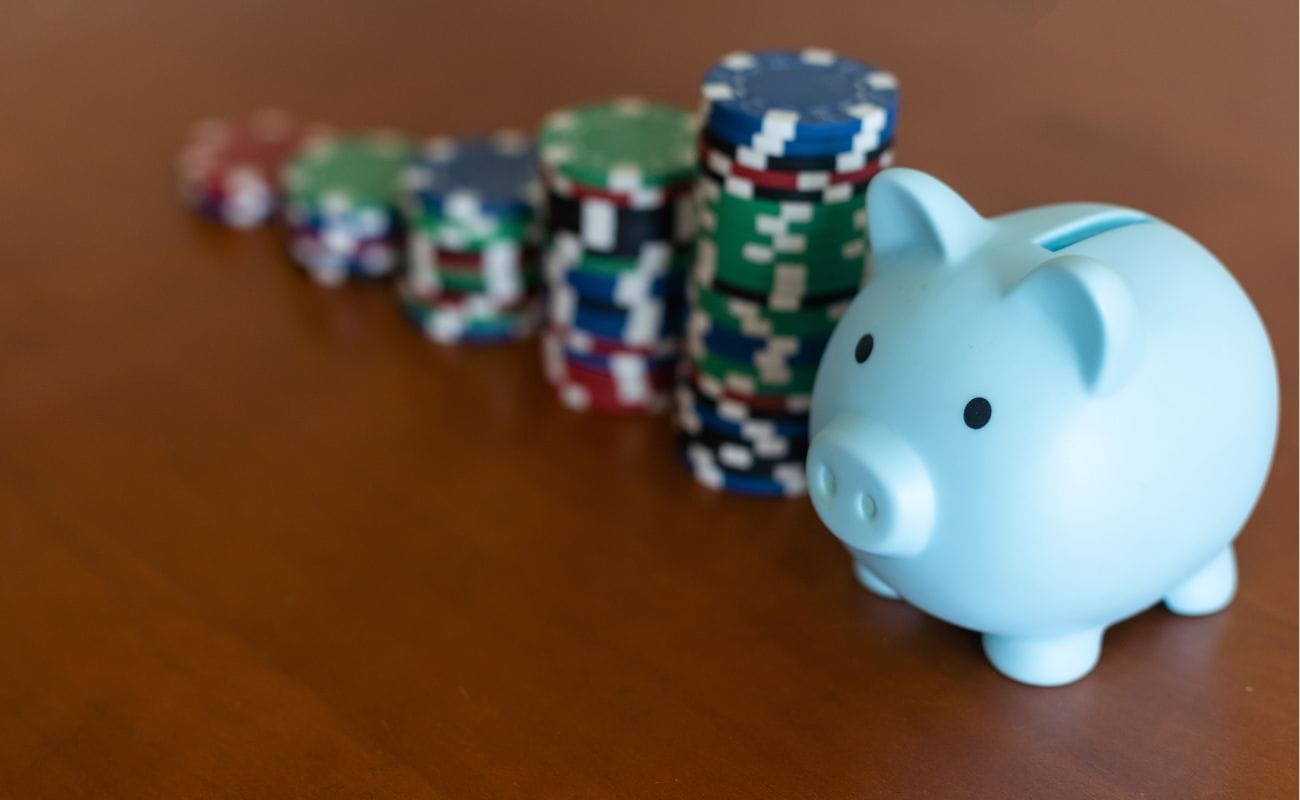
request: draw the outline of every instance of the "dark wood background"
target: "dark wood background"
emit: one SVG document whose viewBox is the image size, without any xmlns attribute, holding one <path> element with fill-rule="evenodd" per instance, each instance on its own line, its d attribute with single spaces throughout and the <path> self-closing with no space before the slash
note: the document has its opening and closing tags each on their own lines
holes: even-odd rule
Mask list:
<svg viewBox="0 0 1300 800">
<path fill-rule="evenodd" d="M 8 0 L 0 8 L 0 796 L 19 797 L 235 797 L 1294 798 L 1297 754 L 1296 9 L 1294 2 L 767 2 L 513 3 Z M 749 501 L 699 490 L 672 456 L 667 420 L 587 418 L 562 411 L 545 391 L 533 346 L 464 351 L 428 345 L 405 327 L 386 286 L 319 290 L 290 268 L 273 233 L 232 234 L 194 220 L 177 204 L 169 164 L 188 122 L 272 104 L 344 126 L 390 125 L 417 134 L 532 125 L 549 108 L 618 93 L 640 93 L 691 106 L 704 67 L 731 48 L 824 45 L 895 69 L 904 89 L 900 162 L 939 174 L 989 214 L 1061 199 L 1111 200 L 1145 209 L 1191 231 L 1234 270 L 1266 318 L 1281 366 L 1284 418 L 1273 477 L 1239 544 L 1242 589 L 1231 609 L 1208 619 L 1179 619 L 1157 609 L 1111 630 L 1096 673 L 1068 689 L 1034 690 L 999 677 L 982 659 L 976 636 L 863 593 L 807 503 Z M 1191 503 L 1214 487 L 1186 487 Z"/>
</svg>

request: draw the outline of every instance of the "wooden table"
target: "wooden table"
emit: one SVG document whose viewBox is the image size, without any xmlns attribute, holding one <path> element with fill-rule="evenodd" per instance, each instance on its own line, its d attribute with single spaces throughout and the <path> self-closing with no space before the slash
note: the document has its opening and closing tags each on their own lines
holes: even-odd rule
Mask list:
<svg viewBox="0 0 1300 800">
<path fill-rule="evenodd" d="M 245 2 L 170 3 L 19 0 L 0 12 L 0 574 L 0 795 L 8 797 L 213 797 L 1294 798 L 1297 742 L 1296 107 L 1295 3 L 958 2 L 904 3 L 680 2 L 624 4 Z M 1284 420 L 1273 478 L 1240 541 L 1241 593 L 1228 612 L 1198 620 L 1152 611 L 1112 629 L 1097 672 L 1070 688 L 1038 691 L 998 677 L 982 658 L 976 636 L 868 595 L 853 583 L 844 554 L 804 501 L 762 503 L 698 489 L 672 455 L 667 419 L 594 419 L 562 411 L 545 390 L 534 346 L 442 350 L 411 334 L 385 286 L 319 290 L 288 265 L 274 233 L 232 234 L 195 220 L 176 202 L 169 162 L 188 123 L 201 115 L 242 113 L 269 102 L 345 126 L 388 125 L 419 134 L 531 125 L 550 107 L 631 91 L 693 106 L 700 72 L 726 49 L 814 43 L 875 60 L 900 74 L 906 96 L 900 161 L 941 175 L 989 213 L 1066 198 L 1118 201 L 1154 212 L 1196 235 L 1232 268 L 1267 319 L 1282 374 Z"/>
</svg>

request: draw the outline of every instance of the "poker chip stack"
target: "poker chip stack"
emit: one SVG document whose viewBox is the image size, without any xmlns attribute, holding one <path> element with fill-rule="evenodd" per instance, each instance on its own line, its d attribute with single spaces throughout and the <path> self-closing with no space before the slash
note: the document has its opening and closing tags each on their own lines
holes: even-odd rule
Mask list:
<svg viewBox="0 0 1300 800">
<path fill-rule="evenodd" d="M 864 195 L 869 178 L 892 161 L 892 142 L 897 120 L 898 89 L 894 75 L 820 49 L 729 54 L 704 75 L 703 124 L 698 143 L 699 180 L 696 188 L 701 234 L 688 288 L 687 355 L 676 395 L 681 454 L 698 482 L 715 489 L 767 496 L 797 496 L 806 491 L 803 462 L 808 448 L 808 412 L 817 365 L 834 326 L 867 277 L 868 259 Z"/>
<path fill-rule="evenodd" d="M 257 112 L 247 120 L 231 121 L 210 119 L 195 124 L 188 139 L 177 160 L 180 193 L 184 201 L 201 214 L 231 227 L 244 229 L 260 226 L 274 215 L 279 203 L 278 176 L 284 163 L 298 149 L 307 131 L 283 111 L 268 109 Z M 323 129 L 314 129 L 312 133 L 321 134 Z"/>
<path fill-rule="evenodd" d="M 536 156 L 531 140 L 515 131 L 500 131 L 488 136 L 461 139 L 439 138 L 428 140 L 418 151 L 404 175 L 408 229 L 408 271 L 398 282 L 399 297 L 407 317 L 430 338 L 441 343 L 489 343 L 522 339 L 536 332 L 541 316 L 539 249 L 535 212 L 539 197 Z"/>
<path fill-rule="evenodd" d="M 411 147 L 405 139 L 392 133 L 380 132 L 364 135 L 311 137 L 281 174 L 285 199 L 284 217 L 288 232 L 290 253 L 301 267 L 319 284 L 333 286 L 342 284 L 350 278 L 378 278 L 392 275 L 400 265 L 404 232 L 400 208 L 400 177 L 410 157 Z"/>
<path fill-rule="evenodd" d="M 543 367 L 562 404 L 571 409 L 616 412 L 656 412 L 669 407 L 681 345 L 685 279 L 691 263 L 696 226 L 691 192 L 695 175 L 694 120 L 681 110 L 637 99 L 627 98 L 552 113 L 544 120 L 538 142 L 546 193 L 547 247 L 543 265 L 548 296 L 543 345 Z"/>
</svg>

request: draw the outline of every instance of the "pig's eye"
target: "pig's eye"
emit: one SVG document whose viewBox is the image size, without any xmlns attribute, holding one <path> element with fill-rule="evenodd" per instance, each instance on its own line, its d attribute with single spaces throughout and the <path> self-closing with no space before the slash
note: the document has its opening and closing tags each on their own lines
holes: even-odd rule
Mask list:
<svg viewBox="0 0 1300 800">
<path fill-rule="evenodd" d="M 966 404 L 963 415 L 965 424 L 972 429 L 979 429 L 985 426 L 990 420 L 992 412 L 991 404 L 985 398 L 977 397 L 972 399 Z"/>
<path fill-rule="evenodd" d="M 874 340 L 872 334 L 865 334 L 859 340 L 855 348 L 854 358 L 860 364 L 865 362 L 871 354 L 874 346 Z"/>
</svg>

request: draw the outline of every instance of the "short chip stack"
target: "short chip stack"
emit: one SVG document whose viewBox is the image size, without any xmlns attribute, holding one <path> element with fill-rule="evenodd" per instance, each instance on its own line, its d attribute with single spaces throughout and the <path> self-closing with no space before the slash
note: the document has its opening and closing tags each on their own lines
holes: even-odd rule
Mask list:
<svg viewBox="0 0 1300 800">
<path fill-rule="evenodd" d="M 539 249 L 535 213 L 539 200 L 536 155 L 531 140 L 515 131 L 500 131 L 487 136 L 460 139 L 436 138 L 423 143 L 405 174 L 408 231 L 408 270 L 398 282 L 399 297 L 408 318 L 433 340 L 444 343 L 489 343 L 522 339 L 536 332 L 541 316 Z"/>
<path fill-rule="evenodd" d="M 543 366 L 563 405 L 571 409 L 619 412 L 654 412 L 668 408 L 681 344 L 685 278 L 691 264 L 696 226 L 691 191 L 695 175 L 694 121 L 680 109 L 629 98 L 551 113 L 543 123 L 538 143 L 546 192 L 547 250 L 543 261 L 548 295 L 546 330 L 543 335 Z"/>
<path fill-rule="evenodd" d="M 295 259 L 320 285 L 340 285 L 351 277 L 373 278 L 391 276 L 400 267 L 404 226 L 400 212 L 400 177 L 410 157 L 411 147 L 405 139 L 389 132 L 364 135 L 314 137 L 306 142 L 297 156 L 285 168 L 282 181 L 285 195 L 284 215 L 289 235 L 289 250 Z"/>
<path fill-rule="evenodd" d="M 188 140 L 177 159 L 180 192 L 186 203 L 203 215 L 234 228 L 251 228 L 261 225 L 274 215 L 279 201 L 278 178 L 282 166 L 296 151 L 307 132 L 284 111 L 266 109 L 240 121 L 206 120 L 195 124 Z"/>
<path fill-rule="evenodd" d="M 894 75 L 824 50 L 733 53 L 709 70 L 703 81 L 704 123 L 698 143 L 700 239 L 688 289 L 687 357 L 676 396 L 682 455 L 698 482 L 715 489 L 767 496 L 795 496 L 805 492 L 804 461 L 808 446 L 808 412 L 817 365 L 833 327 L 866 278 L 868 262 L 864 196 L 868 180 L 891 161 L 899 91 Z"/>
</svg>

